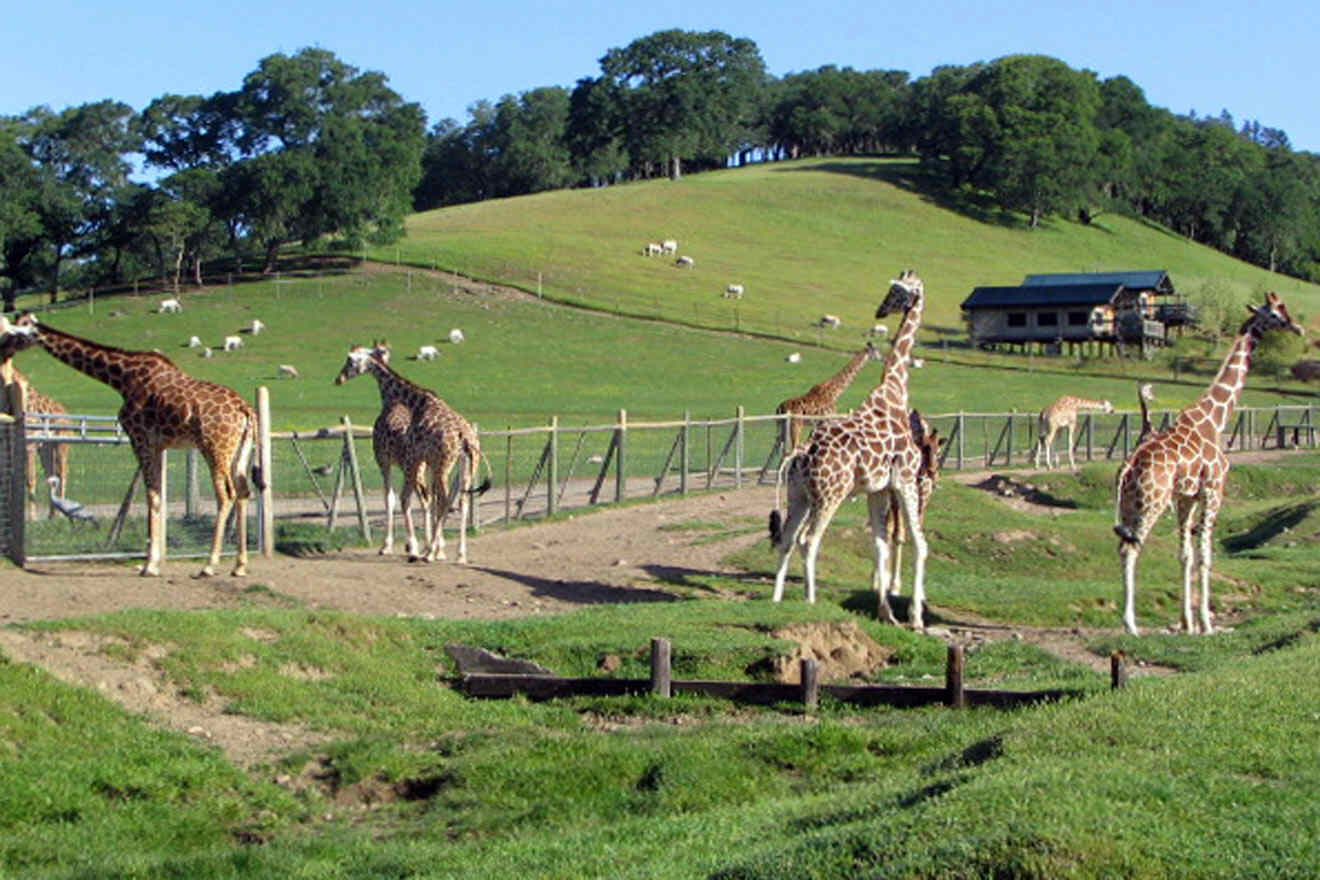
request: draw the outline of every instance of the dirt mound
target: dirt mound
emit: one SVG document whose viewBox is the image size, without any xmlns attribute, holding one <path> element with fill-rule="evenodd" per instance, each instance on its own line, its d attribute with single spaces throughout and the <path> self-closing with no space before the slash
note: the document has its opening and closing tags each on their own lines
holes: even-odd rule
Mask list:
<svg viewBox="0 0 1320 880">
<path fill-rule="evenodd" d="M 798 643 L 798 649 L 789 655 L 776 658 L 772 663 L 775 678 L 779 683 L 800 684 L 800 662 L 805 659 L 813 659 L 819 663 L 821 682 L 834 682 L 867 677 L 878 668 L 886 664 L 893 652 L 875 642 L 853 622 L 843 622 L 795 624 L 772 632 L 776 638 Z"/>
</svg>

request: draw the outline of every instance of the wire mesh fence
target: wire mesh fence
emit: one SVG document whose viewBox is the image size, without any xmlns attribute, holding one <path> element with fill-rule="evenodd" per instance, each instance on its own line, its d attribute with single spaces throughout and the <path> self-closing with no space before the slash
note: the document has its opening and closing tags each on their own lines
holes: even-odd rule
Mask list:
<svg viewBox="0 0 1320 880">
<path fill-rule="evenodd" d="M 556 418 L 539 427 L 479 431 L 484 459 L 477 482 L 489 475 L 494 486 L 474 504 L 477 527 L 544 517 L 565 510 L 701 491 L 773 483 L 784 454 L 784 416 L 747 414 L 740 408 L 728 418 L 634 422 L 622 410 L 612 423 L 564 427 Z M 142 556 L 146 543 L 145 499 L 128 440 L 113 417 L 27 415 L 26 424 L 0 421 L 0 483 L 10 495 L 0 500 L 0 528 L 11 554 L 33 559 Z M 372 450 L 371 429 L 344 418 L 339 425 L 310 431 L 272 433 L 268 482 L 272 485 L 275 547 L 296 552 L 311 536 L 338 535 L 337 541 L 379 542 L 385 522 L 383 480 Z M 1038 438 L 1036 413 L 946 413 L 926 416 L 944 438 L 941 466 L 951 471 L 1032 466 Z M 170 452 L 166 466 L 167 555 L 178 557 L 207 553 L 214 523 L 215 501 L 208 473 L 194 450 Z M 1320 425 L 1315 405 L 1238 409 L 1223 438 L 1229 451 L 1318 446 Z M 1082 414 L 1072 439 L 1076 463 L 1124 460 L 1136 446 L 1141 420 L 1135 412 Z M 22 446 L 55 440 L 69 444 L 69 473 L 64 499 L 81 505 L 86 517 L 70 517 L 52 505 L 48 486 L 38 478 L 36 499 L 26 498 L 27 460 Z M 257 504 L 251 504 L 248 531 L 250 550 L 260 545 Z M 1177 413 L 1162 410 L 1151 413 L 1155 429 L 1167 427 Z M 1066 459 L 1066 434 L 1056 439 L 1054 457 Z M 394 467 L 391 484 L 397 493 L 403 475 Z M 232 551 L 232 524 L 225 552 Z"/>
</svg>

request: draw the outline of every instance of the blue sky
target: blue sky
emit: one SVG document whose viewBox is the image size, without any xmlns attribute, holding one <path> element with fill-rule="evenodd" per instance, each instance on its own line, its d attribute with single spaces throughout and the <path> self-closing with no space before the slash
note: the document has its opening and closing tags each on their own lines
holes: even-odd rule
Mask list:
<svg viewBox="0 0 1320 880">
<path fill-rule="evenodd" d="M 465 123 L 471 103 L 541 86 L 572 86 L 579 78 L 597 75 L 603 52 L 661 29 L 717 30 L 756 41 L 770 73 L 780 75 L 827 65 L 906 70 L 916 79 L 940 64 L 965 64 L 1015 53 L 1041 53 L 1106 77 L 1125 74 L 1144 89 L 1148 102 L 1181 113 L 1214 114 L 1227 108 L 1238 122 L 1252 118 L 1287 132 L 1295 149 L 1320 152 L 1320 119 L 1315 103 L 1320 86 L 1315 26 L 1300 2 L 1203 0 L 1199 2 L 1116 2 L 1081 5 L 1049 0 L 928 0 L 918 3 L 842 0 L 824 6 L 795 0 L 668 0 L 473 0 L 467 3 L 393 0 L 286 3 L 233 0 L 223 3 L 109 3 L 84 0 L 11 3 L 5 14 L 5 49 L 0 54 L 0 115 L 12 115 L 42 103 L 56 109 L 105 98 L 119 99 L 139 110 L 162 93 L 203 94 L 236 89 L 262 57 L 314 45 L 361 69 L 382 71 L 403 98 L 421 103 L 431 124 L 448 116 Z"/>
</svg>

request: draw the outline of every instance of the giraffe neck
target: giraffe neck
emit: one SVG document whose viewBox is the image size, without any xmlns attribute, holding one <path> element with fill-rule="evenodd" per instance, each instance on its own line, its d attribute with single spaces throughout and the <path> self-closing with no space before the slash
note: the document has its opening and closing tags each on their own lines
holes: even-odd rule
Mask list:
<svg viewBox="0 0 1320 880">
<path fill-rule="evenodd" d="M 163 367 L 175 369 L 169 359 L 155 352 L 135 352 L 99 344 L 44 325 L 38 325 L 38 341 L 52 356 L 69 366 L 109 386 L 124 396 L 142 385 L 156 369 Z"/>
<path fill-rule="evenodd" d="M 424 390 L 399 374 L 389 365 L 373 357 L 370 361 L 372 373 L 377 381 L 383 407 L 387 407 L 394 402 L 405 399 L 412 394 Z"/>
<path fill-rule="evenodd" d="M 1105 406 L 1105 401 L 1082 398 L 1073 398 L 1074 408 L 1078 410 L 1087 409 L 1103 409 Z"/>
<path fill-rule="evenodd" d="M 837 374 L 821 386 L 821 392 L 829 406 L 833 405 L 854 380 L 869 357 L 870 347 L 868 346 L 857 353 L 849 361 Z"/>
<path fill-rule="evenodd" d="M 1261 337 L 1260 332 L 1254 325 L 1249 323 L 1235 340 L 1212 384 L 1198 400 L 1196 408 L 1202 412 L 1217 435 L 1222 434 L 1230 423 L 1250 368 L 1252 354 Z"/>
<path fill-rule="evenodd" d="M 884 380 L 874 393 L 879 392 L 887 404 L 906 411 L 908 407 L 908 391 L 909 367 L 918 329 L 921 322 L 924 305 L 924 292 L 914 296 L 894 337 L 891 350 L 886 357 Z"/>
</svg>

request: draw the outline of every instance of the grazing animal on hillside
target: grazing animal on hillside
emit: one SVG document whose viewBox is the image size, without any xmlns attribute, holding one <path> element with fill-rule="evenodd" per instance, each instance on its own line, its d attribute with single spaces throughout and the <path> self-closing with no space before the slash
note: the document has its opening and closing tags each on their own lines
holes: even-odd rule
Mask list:
<svg viewBox="0 0 1320 880">
<path fill-rule="evenodd" d="M 664 254 L 676 254 L 678 248 L 678 244 L 677 240 L 671 239 L 666 239 L 661 243 L 661 247 Z"/>
<path fill-rule="evenodd" d="M 448 339 L 451 344 L 458 344 L 465 341 L 465 336 L 463 331 L 458 328 L 454 328 L 449 331 Z"/>
<path fill-rule="evenodd" d="M 124 399 L 117 418 L 128 435 L 143 476 L 148 502 L 148 548 L 142 575 L 159 575 L 164 549 L 162 493 L 165 449 L 196 446 L 210 467 L 217 508 L 210 556 L 200 575 L 214 575 L 231 509 L 236 515 L 237 561 L 232 573 L 237 577 L 246 574 L 248 555 L 246 536 L 246 507 L 250 492 L 248 469 L 258 420 L 254 408 L 232 389 L 188 376 L 163 355 L 149 352 L 136 352 L 98 344 L 52 328 L 26 313 L 11 324 L 0 315 L 0 355 L 38 345 L 60 361 L 114 388 Z M 251 480 L 259 488 L 263 485 L 259 467 L 252 470 Z"/>
<path fill-rule="evenodd" d="M 729 284 L 726 289 L 724 295 L 726 297 L 741 299 L 744 292 L 744 288 L 742 284 Z"/>
<path fill-rule="evenodd" d="M 212 358 L 214 353 L 212 347 L 205 347 L 201 353 L 200 357 L 207 358 Z"/>
<path fill-rule="evenodd" d="M 695 264 L 695 260 L 690 256 L 683 255 L 678 257 L 676 260 L 676 264 L 681 268 L 694 268 Z"/>
<path fill-rule="evenodd" d="M 879 336 L 886 336 L 888 333 L 888 326 L 882 323 L 874 324 L 868 332 L 866 336 L 873 338 Z"/>
<path fill-rule="evenodd" d="M 837 329 L 841 327 L 841 319 L 834 315 L 830 314 L 825 314 L 817 322 L 818 326 L 825 328 Z"/>
<path fill-rule="evenodd" d="M 253 319 L 248 329 L 251 335 L 258 335 L 267 327 L 260 319 Z"/>
<path fill-rule="evenodd" d="M 1116 521 L 1124 594 L 1123 624 L 1128 633 L 1138 635 L 1135 613 L 1136 563 L 1150 530 L 1172 501 L 1177 511 L 1183 579 L 1182 627 L 1187 634 L 1198 631 L 1191 604 L 1195 575 L 1199 569 L 1199 623 L 1202 634 L 1213 633 L 1210 606 L 1210 581 L 1213 532 L 1223 497 L 1229 462 L 1221 446 L 1222 434 L 1229 425 L 1248 374 L 1253 352 L 1266 332 L 1284 330 L 1303 335 L 1277 293 L 1268 292 L 1262 306 L 1247 306 L 1250 316 L 1242 326 L 1210 387 L 1192 404 L 1183 409 L 1168 429 L 1148 435 L 1119 470 L 1116 479 Z"/>
<path fill-rule="evenodd" d="M 235 335 L 229 335 L 224 338 L 223 350 L 227 352 L 236 350 L 244 345 L 243 339 L 239 336 Z"/>
<path fill-rule="evenodd" d="M 801 354 L 798 352 L 794 352 L 789 354 L 786 358 L 787 362 L 795 364 L 801 362 Z"/>
<path fill-rule="evenodd" d="M 187 345 L 190 348 L 195 348 L 202 347 L 203 343 L 199 337 L 194 335 L 189 338 Z"/>
<path fill-rule="evenodd" d="M 280 378 L 286 378 L 295 379 L 300 378 L 300 374 L 296 366 L 289 364 L 280 364 L 278 367 L 278 374 Z"/>
<path fill-rule="evenodd" d="M 182 309 L 181 302 L 176 298 L 168 298 L 160 302 L 158 309 L 158 313 L 164 314 L 169 313 L 181 313 Z"/>
<path fill-rule="evenodd" d="M 661 244 L 653 242 L 648 242 L 643 247 L 642 253 L 646 256 L 655 256 L 660 255 L 664 252 Z"/>
<path fill-rule="evenodd" d="M 438 350 L 436 346 L 432 345 L 424 345 L 419 347 L 416 357 L 417 360 L 434 360 L 438 355 Z"/>
</svg>

